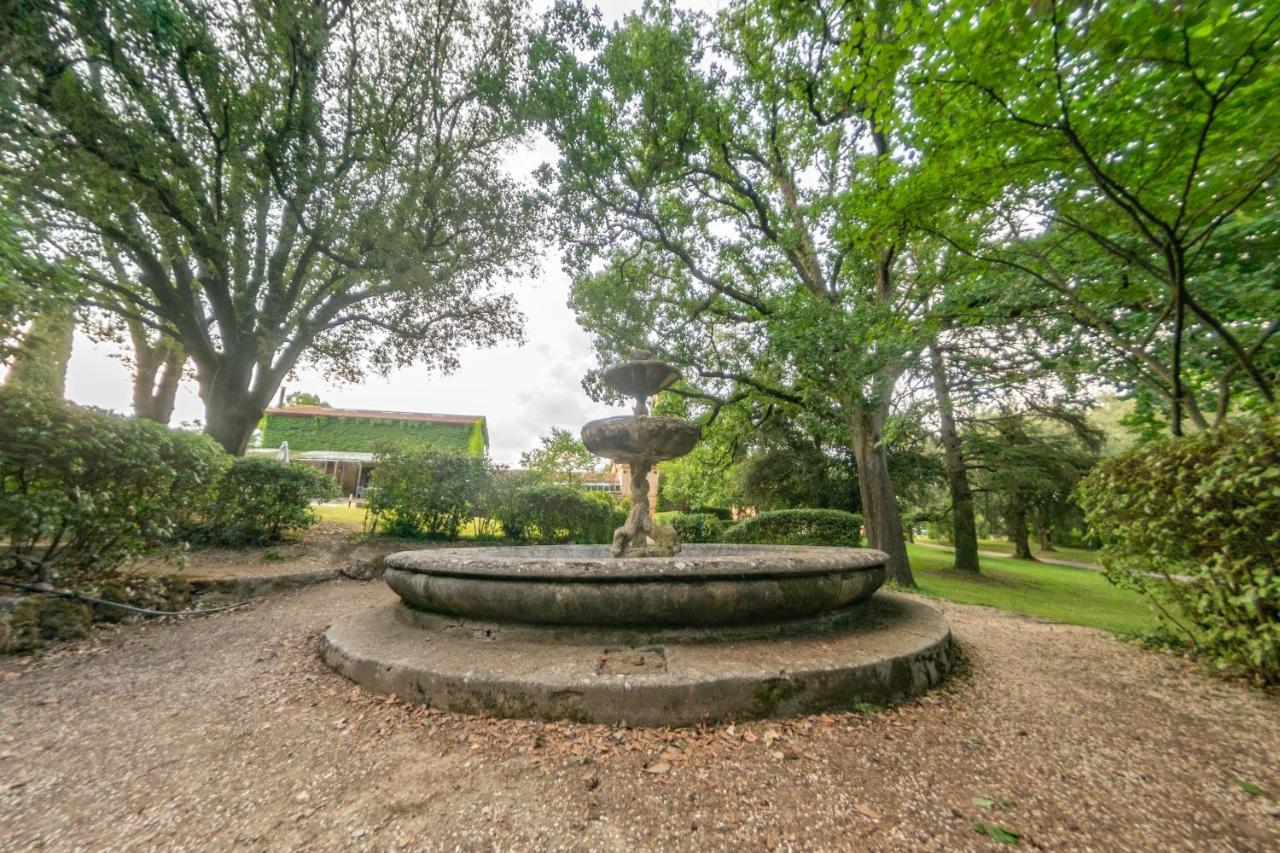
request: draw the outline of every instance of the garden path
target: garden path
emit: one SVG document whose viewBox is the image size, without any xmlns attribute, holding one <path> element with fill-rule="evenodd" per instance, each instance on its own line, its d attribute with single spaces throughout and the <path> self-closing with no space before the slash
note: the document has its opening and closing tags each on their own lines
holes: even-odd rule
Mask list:
<svg viewBox="0 0 1280 853">
<path fill-rule="evenodd" d="M 0 663 L 0 849 L 202 849 L 455 849 L 999 849 L 985 829 L 1003 827 L 1030 844 L 1053 849 L 1277 849 L 1280 845 L 1280 709 L 1275 697 L 1210 677 L 1185 660 L 1142 650 L 1098 631 L 1025 618 L 988 608 L 944 604 L 970 668 L 947 688 L 901 709 L 670 731 L 508 721 L 444 714 L 360 691 L 317 661 L 315 639 L 331 619 L 390 598 L 383 584 L 340 580 L 288 593 L 207 619 L 100 629 L 91 640 L 30 659 Z"/>
</svg>

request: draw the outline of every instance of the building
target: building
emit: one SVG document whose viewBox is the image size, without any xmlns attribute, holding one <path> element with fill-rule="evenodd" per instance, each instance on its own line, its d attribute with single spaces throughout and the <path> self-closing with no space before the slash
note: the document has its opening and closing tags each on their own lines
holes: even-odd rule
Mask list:
<svg viewBox="0 0 1280 853">
<path fill-rule="evenodd" d="M 263 445 L 252 453 L 275 454 L 292 461 L 312 465 L 334 476 L 344 494 L 358 496 L 363 494 L 378 454 L 389 450 L 412 449 L 429 449 L 441 452 L 484 456 L 489 442 L 485 418 L 481 416 L 332 408 L 320 406 L 291 406 L 267 408 L 260 425 Z"/>
</svg>

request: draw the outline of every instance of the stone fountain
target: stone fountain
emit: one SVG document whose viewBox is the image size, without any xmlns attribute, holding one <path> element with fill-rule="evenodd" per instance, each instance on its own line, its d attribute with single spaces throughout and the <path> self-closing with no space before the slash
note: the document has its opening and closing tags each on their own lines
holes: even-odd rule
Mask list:
<svg viewBox="0 0 1280 853">
<path fill-rule="evenodd" d="M 863 703 L 892 704 L 919 694 L 946 677 L 954 656 L 948 624 L 936 609 L 905 596 L 875 592 L 884 582 L 886 555 L 872 549 L 722 544 L 680 544 L 670 526 L 655 524 L 650 513 L 648 473 L 657 462 L 685 455 L 701 437 L 694 423 L 648 414 L 647 399 L 680 379 L 675 368 L 641 352 L 603 373 L 611 387 L 637 400 L 632 415 L 592 421 L 583 428 L 583 441 L 593 452 L 630 466 L 632 511 L 609 545 L 448 548 L 401 552 L 387 557 L 385 579 L 397 600 L 336 622 L 322 636 L 322 656 L 331 666 L 369 689 L 444 709 L 507 716 L 650 725 L 669 725 L 831 710 Z"/>
<path fill-rule="evenodd" d="M 673 527 L 655 524 L 650 513 L 648 474 L 656 463 L 684 456 L 695 446 L 700 437 L 700 427 L 678 418 L 649 416 L 647 404 L 648 398 L 675 383 L 681 376 L 671 365 L 654 359 L 649 352 L 637 351 L 630 360 L 610 367 L 604 373 L 604 381 L 619 392 L 636 399 L 632 416 L 615 417 L 593 421 L 582 427 L 582 440 L 592 453 L 629 466 L 631 510 L 627 522 L 614 533 L 611 553 L 613 557 L 670 557 L 680 551 Z"/>
</svg>

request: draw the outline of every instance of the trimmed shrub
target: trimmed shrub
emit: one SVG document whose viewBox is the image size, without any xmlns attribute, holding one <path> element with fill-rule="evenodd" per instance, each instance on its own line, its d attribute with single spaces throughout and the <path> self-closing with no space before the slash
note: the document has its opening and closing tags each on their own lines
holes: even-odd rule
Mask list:
<svg viewBox="0 0 1280 853">
<path fill-rule="evenodd" d="M 366 507 L 373 531 L 381 530 L 390 535 L 404 537 L 422 537 L 451 540 L 457 540 L 461 526 L 483 511 L 492 499 L 494 488 L 494 472 L 488 460 L 472 456 L 417 449 L 392 451 L 382 454 L 371 476 L 371 488 L 367 495 Z"/>
<path fill-rule="evenodd" d="M 607 503 L 588 493 L 569 486 L 556 484 L 525 484 L 510 489 L 492 510 L 500 523 L 505 536 L 518 541 L 544 543 L 601 543 L 611 541 L 618 504 L 609 497 Z"/>
<path fill-rule="evenodd" d="M 308 528 L 317 521 L 311 506 L 312 500 L 336 497 L 339 490 L 331 477 L 307 465 L 286 463 L 270 458 L 236 458 L 218 481 L 215 504 L 210 510 L 204 524 L 192 531 L 191 537 L 199 541 L 229 545 L 260 545 L 278 541 L 287 533 Z"/>
<path fill-rule="evenodd" d="M 861 544 L 860 534 L 861 516 L 839 510 L 819 509 L 793 509 L 764 512 L 734 524 L 723 533 L 721 540 L 726 543 L 834 546 L 856 547 Z"/>
<path fill-rule="evenodd" d="M 71 404 L 11 386 L 0 386 L 0 539 L 9 546 L 0 556 L 0 571 L 20 579 L 50 582 L 79 582 L 101 576 L 128 559 L 172 540 L 212 503 L 214 489 L 230 458 L 207 436 Z"/>
<path fill-rule="evenodd" d="M 712 515 L 721 521 L 729 523 L 733 522 L 733 517 L 732 510 L 726 507 L 706 506 L 696 506 L 688 508 L 687 513 L 696 514 L 707 514 Z"/>
<path fill-rule="evenodd" d="M 664 512 L 655 514 L 655 521 L 661 524 L 668 524 L 675 528 L 677 539 L 684 543 L 709 543 L 718 541 L 726 526 L 723 521 L 716 516 L 709 513 Z"/>
<path fill-rule="evenodd" d="M 1076 493 L 1086 511 L 1086 519 L 1103 544 L 1101 559 L 1111 581 L 1149 596 L 1169 624 L 1180 629 L 1194 647 L 1219 666 L 1244 672 L 1265 683 L 1280 683 L 1280 419 L 1241 420 L 1190 436 L 1149 444 L 1098 465 L 1080 484 Z"/>
</svg>

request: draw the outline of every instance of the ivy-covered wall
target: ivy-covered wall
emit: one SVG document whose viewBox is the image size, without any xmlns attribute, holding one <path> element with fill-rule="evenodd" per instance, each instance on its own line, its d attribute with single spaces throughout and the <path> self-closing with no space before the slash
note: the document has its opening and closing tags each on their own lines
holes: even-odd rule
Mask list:
<svg viewBox="0 0 1280 853">
<path fill-rule="evenodd" d="M 377 452 L 384 450 L 424 447 L 443 452 L 483 456 L 487 448 L 487 432 L 484 420 L 469 424 L 449 424 L 407 420 L 323 416 L 295 416 L 266 413 L 261 423 L 263 446 L 273 448 L 286 441 L 292 452 L 318 451 Z"/>
</svg>

